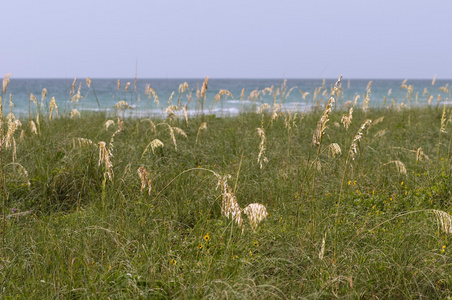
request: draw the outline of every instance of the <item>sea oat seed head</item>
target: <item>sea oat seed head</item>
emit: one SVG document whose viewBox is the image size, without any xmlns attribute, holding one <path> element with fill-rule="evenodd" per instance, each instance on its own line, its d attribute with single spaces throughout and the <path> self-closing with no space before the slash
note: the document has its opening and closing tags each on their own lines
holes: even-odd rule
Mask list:
<svg viewBox="0 0 452 300">
<path fill-rule="evenodd" d="M 251 227 L 253 231 L 256 231 L 258 224 L 268 216 L 268 214 L 265 206 L 261 204 L 257 203 L 252 203 L 247 206 L 243 211 L 247 216 L 250 222 Z"/>
</svg>

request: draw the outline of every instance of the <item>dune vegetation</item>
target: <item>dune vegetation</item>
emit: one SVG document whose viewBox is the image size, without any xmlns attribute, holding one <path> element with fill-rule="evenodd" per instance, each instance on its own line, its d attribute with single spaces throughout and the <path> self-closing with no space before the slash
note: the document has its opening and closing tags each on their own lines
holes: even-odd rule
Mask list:
<svg viewBox="0 0 452 300">
<path fill-rule="evenodd" d="M 29 116 L 16 118 L 12 106 L 7 107 L 8 77 L 3 80 L 1 120 L 0 175 L 2 226 L 0 257 L 0 289 L 3 298 L 120 299 L 146 298 L 157 299 L 187 298 L 246 299 L 326 298 L 381 299 L 408 298 L 445 299 L 452 294 L 452 244 L 448 243 L 452 231 L 451 182 L 451 109 L 441 102 L 424 107 L 411 107 L 409 87 L 401 105 L 370 109 L 371 83 L 364 93 L 363 102 L 338 106 L 335 102 L 341 95 L 340 79 L 333 87 L 322 87 L 330 95 L 328 102 L 309 112 L 282 110 L 276 100 L 273 105 L 254 102 L 254 107 L 234 116 L 186 115 L 186 106 L 172 105 L 159 117 L 129 117 L 123 112 L 131 106 L 120 98 L 115 113 L 78 111 L 75 106 L 64 116 L 54 98 L 48 103 L 31 95 Z M 203 107 L 208 78 L 194 98 Z M 228 96 L 228 90 L 220 90 L 216 102 Z M 151 87 L 146 87 L 146 95 L 155 98 L 157 94 Z M 80 99 L 73 88 L 70 97 L 74 103 Z M 190 88 L 182 84 L 183 93 Z"/>
</svg>

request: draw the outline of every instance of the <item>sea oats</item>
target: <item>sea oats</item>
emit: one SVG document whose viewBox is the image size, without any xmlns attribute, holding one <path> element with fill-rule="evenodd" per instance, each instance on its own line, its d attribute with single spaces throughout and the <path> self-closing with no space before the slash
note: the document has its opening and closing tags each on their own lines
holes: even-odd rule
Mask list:
<svg viewBox="0 0 452 300">
<path fill-rule="evenodd" d="M 256 231 L 258 224 L 268 216 L 268 214 L 265 206 L 261 204 L 257 203 L 252 203 L 247 206 L 243 211 L 247 216 L 249 220 L 251 227 L 253 231 Z"/>
<path fill-rule="evenodd" d="M 93 145 L 95 144 L 92 141 L 92 140 L 85 138 L 73 138 L 73 148 L 75 149 L 77 143 L 80 148 Z"/>
<path fill-rule="evenodd" d="M 380 130 L 374 134 L 373 138 L 375 139 L 383 136 L 389 131 L 385 129 L 381 129 L 383 130 Z"/>
<path fill-rule="evenodd" d="M 357 102 L 360 97 L 360 95 L 356 95 L 353 102 L 353 106 L 354 108 L 357 104 Z"/>
<path fill-rule="evenodd" d="M 148 186 L 148 194 L 150 194 L 152 189 L 152 181 L 151 181 L 149 172 L 143 167 L 139 167 L 137 172 L 141 180 L 142 185 L 141 186 L 141 191 L 142 193 L 145 188 L 147 184 Z"/>
<path fill-rule="evenodd" d="M 273 88 L 275 87 L 271 86 L 273 87 L 267 87 L 262 90 L 262 94 L 265 95 L 268 93 L 271 94 L 273 93 Z"/>
<path fill-rule="evenodd" d="M 270 119 L 270 123 L 274 123 L 272 122 L 277 119 L 278 115 L 278 111 L 280 110 L 282 106 L 279 104 L 274 103 L 272 109 L 272 114 Z"/>
<path fill-rule="evenodd" d="M 160 105 L 159 98 L 156 92 L 153 88 L 149 87 L 148 96 L 149 98 L 153 98 L 155 103 L 157 103 L 157 105 Z"/>
<path fill-rule="evenodd" d="M 9 99 L 9 104 L 10 110 L 12 113 L 12 108 L 15 107 L 15 106 L 12 100 L 12 95 L 10 92 Z"/>
<path fill-rule="evenodd" d="M 151 149 L 153 154 L 155 154 L 155 149 L 159 148 L 159 147 L 163 148 L 164 146 L 164 144 L 158 139 L 154 139 L 148 144 L 142 154 L 142 158 L 149 150 L 150 147 Z"/>
<path fill-rule="evenodd" d="M 430 105 L 433 99 L 433 95 L 430 95 L 430 96 L 427 101 L 427 104 Z"/>
<path fill-rule="evenodd" d="M 185 119 L 187 127 L 189 124 L 188 115 L 187 108 L 187 104 L 185 104 L 183 108 L 183 112 Z"/>
<path fill-rule="evenodd" d="M 245 89 L 243 88 L 241 92 L 240 99 L 240 100 L 244 100 L 245 94 Z"/>
<path fill-rule="evenodd" d="M 389 98 L 392 92 L 392 88 L 391 87 L 388 91 L 387 97 L 388 96 Z"/>
<path fill-rule="evenodd" d="M 20 142 L 23 142 L 25 137 L 25 130 L 21 130 L 20 138 Z"/>
<path fill-rule="evenodd" d="M 188 139 L 187 134 L 180 128 L 176 127 L 172 127 L 172 128 L 177 134 L 181 135 L 187 139 Z"/>
<path fill-rule="evenodd" d="M 208 84 L 209 78 L 207 75 L 203 83 L 201 90 L 200 96 L 203 100 L 205 98 L 208 87 Z"/>
<path fill-rule="evenodd" d="M 405 165 L 399 160 L 394 160 L 396 161 L 391 161 L 387 163 L 384 164 L 385 166 L 390 164 L 394 164 L 396 167 L 397 171 L 401 174 L 406 175 L 407 173 L 407 171 Z"/>
<path fill-rule="evenodd" d="M 416 152 L 416 161 L 421 161 L 425 159 L 429 160 L 429 158 L 423 151 L 421 147 L 419 147 Z"/>
<path fill-rule="evenodd" d="M 168 105 L 171 105 L 172 100 L 175 93 L 174 90 L 169 97 L 168 100 Z"/>
<path fill-rule="evenodd" d="M 125 87 L 125 91 L 128 92 L 129 88 L 131 83 L 129 82 L 127 82 Z"/>
<path fill-rule="evenodd" d="M 439 87 L 439 91 L 441 92 L 448 93 L 449 91 L 449 84 L 447 84 L 443 87 Z"/>
<path fill-rule="evenodd" d="M 309 95 L 309 92 L 303 92 L 301 89 L 299 90 L 302 96 L 303 100 L 305 100 L 307 95 Z"/>
<path fill-rule="evenodd" d="M 116 136 L 116 135 L 124 130 L 124 122 L 118 116 L 117 122 L 118 128 L 112 135 L 110 139 L 109 145 L 108 147 L 110 155 L 112 155 L 114 147 L 113 142 L 114 144 L 114 140 Z"/>
<path fill-rule="evenodd" d="M 72 109 L 71 113 L 70 114 L 71 118 L 75 118 L 77 116 L 81 117 L 80 116 L 80 112 L 76 109 Z"/>
<path fill-rule="evenodd" d="M 369 108 L 370 96 L 371 92 L 370 87 L 368 90 L 367 88 L 366 94 L 364 98 L 363 105 L 362 104 L 362 109 L 364 113 L 367 113 Z"/>
<path fill-rule="evenodd" d="M 452 233 L 452 216 L 446 212 L 444 211 L 439 210 L 435 210 L 433 209 L 432 211 L 435 215 L 439 224 L 439 226 L 444 232 L 449 234 Z"/>
<path fill-rule="evenodd" d="M 106 143 L 102 141 L 98 143 L 99 145 L 99 158 L 98 165 L 104 164 L 105 169 L 105 173 L 104 174 L 108 175 L 109 180 L 112 181 L 113 179 L 113 167 L 110 158 L 112 156 L 111 151 L 107 149 L 106 144 Z"/>
<path fill-rule="evenodd" d="M 248 97 L 248 100 L 252 101 L 256 101 L 257 100 L 261 97 L 260 95 L 260 91 L 257 89 L 256 89 L 252 91 L 251 92 Z"/>
<path fill-rule="evenodd" d="M 216 173 L 214 173 L 218 179 L 218 186 L 220 186 L 222 191 L 222 202 L 221 213 L 228 218 L 232 218 L 238 225 L 242 227 L 242 233 L 244 229 L 242 224 L 243 222 L 241 214 L 241 209 L 238 203 L 236 198 L 227 182 L 227 179 L 232 177 L 229 174 L 223 177 Z"/>
<path fill-rule="evenodd" d="M 330 154 L 331 152 L 332 157 L 336 157 L 336 155 L 340 155 L 342 154 L 341 149 L 339 145 L 340 144 L 334 143 L 333 143 L 328 146 L 328 154 Z"/>
<path fill-rule="evenodd" d="M 343 114 L 342 119 L 341 117 L 341 122 L 344 126 L 347 131 L 349 127 L 350 126 L 352 121 L 353 108 L 352 106 L 349 110 L 349 114 Z"/>
<path fill-rule="evenodd" d="M 165 112 L 167 113 L 168 117 L 176 116 L 175 115 L 175 111 L 178 111 L 180 108 L 178 106 L 174 105 L 168 105 L 170 106 L 166 107 Z"/>
<path fill-rule="evenodd" d="M 161 147 L 159 148 L 163 148 L 164 146 L 164 144 L 158 139 L 153 139 L 155 140 L 151 141 L 150 146 L 153 153 L 153 154 L 155 153 L 155 149 Z"/>
<path fill-rule="evenodd" d="M 23 176 L 24 180 L 25 178 L 26 183 L 28 186 L 29 188 L 31 185 L 29 179 L 28 172 L 21 164 L 17 163 L 13 163 L 12 165 L 18 167 L 19 171 Z"/>
<path fill-rule="evenodd" d="M 201 92 L 199 88 L 199 84 L 197 85 L 196 94 L 196 98 L 199 99 L 201 98 Z"/>
<path fill-rule="evenodd" d="M 437 76 L 436 74 L 435 74 L 432 81 L 432 86 L 435 85 L 436 80 Z"/>
<path fill-rule="evenodd" d="M 220 89 L 220 90 L 216 95 L 214 99 L 216 103 L 217 102 L 222 98 L 222 97 L 226 95 L 227 96 L 231 97 L 233 99 L 234 97 L 233 96 L 228 90 Z"/>
<path fill-rule="evenodd" d="M 10 78 L 12 75 L 11 73 L 7 73 L 4 77 L 3 80 L 2 84 L 3 84 L 2 93 L 3 95 L 6 91 L 7 87 L 10 82 Z"/>
<path fill-rule="evenodd" d="M 323 136 L 327 127 L 327 123 L 329 120 L 329 116 L 332 111 L 333 106 L 335 101 L 335 97 L 337 97 L 339 86 L 342 78 L 342 74 L 338 80 L 335 84 L 333 89 L 332 89 L 330 98 L 327 104 L 324 112 L 317 124 L 317 128 L 313 135 L 312 144 L 313 145 L 320 145 Z"/>
<path fill-rule="evenodd" d="M 144 119 L 140 121 L 143 122 L 149 122 L 150 124 L 150 131 L 156 134 L 157 132 L 156 126 L 152 120 L 148 119 Z"/>
<path fill-rule="evenodd" d="M 370 125 L 372 122 L 372 120 L 368 119 L 364 121 L 359 129 L 352 142 L 349 152 L 349 153 L 353 160 L 354 158 L 354 157 L 358 152 L 358 145 L 363 136 L 363 130 L 364 130 L 366 126 Z"/>
<path fill-rule="evenodd" d="M 90 88 L 92 81 L 89 76 L 88 78 L 87 76 L 86 81 L 86 83 L 88 87 L 89 88 Z"/>
<path fill-rule="evenodd" d="M 189 86 L 187 82 L 185 82 L 181 84 L 180 83 L 178 91 L 180 95 L 181 94 L 184 93 L 189 90 Z"/>
<path fill-rule="evenodd" d="M 119 92 L 121 88 L 121 84 L 119 78 L 117 81 L 117 88 Z"/>
<path fill-rule="evenodd" d="M 75 94 L 75 87 L 77 80 L 77 78 L 75 77 L 72 83 L 70 91 L 70 96 L 71 96 Z"/>
<path fill-rule="evenodd" d="M 82 98 L 81 93 L 81 83 L 80 83 L 76 94 L 74 94 L 71 98 L 72 103 L 76 106 L 81 98 Z"/>
<path fill-rule="evenodd" d="M 52 119 L 53 115 L 53 114 L 54 109 L 57 113 L 58 115 L 58 107 L 56 103 L 55 97 L 52 97 L 50 102 L 49 107 L 50 112 L 49 119 Z"/>
<path fill-rule="evenodd" d="M 175 147 L 175 151 L 177 151 L 177 143 L 174 132 L 173 128 L 168 124 L 167 123 L 169 130 L 170 136 L 172 140 Z"/>
<path fill-rule="evenodd" d="M 447 133 L 446 128 L 447 123 L 446 116 L 446 104 L 444 104 L 441 120 L 440 133 Z"/>
<path fill-rule="evenodd" d="M 384 116 L 383 116 L 381 117 L 380 117 L 374 120 L 372 124 L 372 126 L 374 126 L 380 123 L 384 120 Z"/>
<path fill-rule="evenodd" d="M 424 88 L 423 95 L 424 97 L 427 93 L 428 95 L 428 91 L 427 88 Z"/>
<path fill-rule="evenodd" d="M 261 141 L 259 147 L 259 152 L 257 160 L 260 166 L 260 169 L 263 169 L 263 164 L 268 162 L 268 160 L 265 156 L 265 149 L 266 151 L 265 144 L 266 138 L 265 133 L 263 128 L 257 128 L 257 132 L 261 139 Z"/>
<path fill-rule="evenodd" d="M 207 130 L 207 123 L 205 122 L 203 122 L 198 129 L 198 130 L 195 143 L 196 145 L 198 142 L 199 136 L 201 132 Z"/>
<path fill-rule="evenodd" d="M 41 95 L 41 109 L 45 108 L 44 107 L 44 101 L 47 96 L 47 89 L 45 88 L 43 88 Z"/>
<path fill-rule="evenodd" d="M 407 79 L 405 79 L 402 83 L 400 88 L 403 89 L 407 89 L 407 84 L 406 86 Z"/>
<path fill-rule="evenodd" d="M 269 104 L 265 103 L 264 103 L 261 105 L 260 106 L 257 111 L 258 114 L 260 114 L 264 113 L 267 109 L 271 108 Z"/>
<path fill-rule="evenodd" d="M 36 106 L 37 108 L 38 106 L 38 104 L 37 99 L 34 94 L 31 93 L 30 96 L 30 102 L 34 103 Z"/>
<path fill-rule="evenodd" d="M 122 101 L 117 102 L 117 103 L 113 106 L 119 110 L 121 110 L 132 109 L 132 108 L 127 102 L 122 100 Z"/>
<path fill-rule="evenodd" d="M 38 134 L 36 125 L 34 121 L 32 120 L 31 119 L 29 123 L 30 129 L 30 130 L 33 134 L 37 135 Z"/>
<path fill-rule="evenodd" d="M 325 248 L 326 237 L 326 233 L 325 233 L 323 238 L 322 241 L 321 248 L 319 254 L 319 259 L 322 260 L 323 260 L 324 256 Z"/>
<path fill-rule="evenodd" d="M 105 123 L 105 124 L 106 129 L 107 131 L 110 126 L 115 124 L 116 123 L 112 120 L 107 120 Z"/>
<path fill-rule="evenodd" d="M 2 143 L 5 147 L 6 150 L 12 146 L 15 146 L 14 134 L 17 129 L 21 126 L 21 122 L 20 121 L 16 119 L 12 119 L 12 117 L 9 117 L 11 118 L 7 121 L 8 127 L 7 132 Z"/>
</svg>

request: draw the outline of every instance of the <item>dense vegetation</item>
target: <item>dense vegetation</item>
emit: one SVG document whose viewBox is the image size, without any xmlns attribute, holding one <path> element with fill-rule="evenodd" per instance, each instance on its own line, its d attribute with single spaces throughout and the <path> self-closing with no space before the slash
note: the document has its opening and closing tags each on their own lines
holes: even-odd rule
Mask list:
<svg viewBox="0 0 452 300">
<path fill-rule="evenodd" d="M 344 127 L 340 120 L 349 110 L 338 108 L 330 113 L 320 140 L 313 144 L 313 135 L 324 112 L 319 111 L 306 114 L 283 112 L 273 115 L 271 108 L 260 113 L 250 112 L 228 117 L 202 116 L 163 119 L 117 118 L 101 113 L 82 113 L 80 117 L 41 118 L 35 134 L 29 126 L 29 119 L 21 119 L 22 138 L 16 134 L 16 159 L 12 162 L 13 146 L 0 151 L 3 178 L 2 205 L 4 213 L 0 268 L 1 294 L 7 298 L 229 298 L 422 298 L 444 298 L 452 293 L 452 264 L 449 237 L 451 231 L 451 155 L 450 112 L 442 107 L 375 109 L 365 112 L 356 107 L 349 128 Z M 222 214 L 223 189 L 221 179 L 226 180 L 241 209 L 252 203 L 264 204 L 269 215 L 254 231 L 243 213 L 244 230 L 232 219 Z M 144 188 L 137 170 L 145 167 L 152 189 Z M 111 169 L 103 156 L 99 159 L 100 142 L 105 142 Z M 164 145 L 149 144 L 157 139 Z"/>
</svg>

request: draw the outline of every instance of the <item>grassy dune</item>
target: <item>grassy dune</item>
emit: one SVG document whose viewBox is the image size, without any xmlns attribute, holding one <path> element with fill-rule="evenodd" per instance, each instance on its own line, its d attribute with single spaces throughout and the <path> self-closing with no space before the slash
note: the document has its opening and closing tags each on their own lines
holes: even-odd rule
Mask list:
<svg viewBox="0 0 452 300">
<path fill-rule="evenodd" d="M 452 292 L 452 266 L 449 236 L 452 232 L 451 201 L 451 157 L 450 110 L 444 106 L 417 108 L 400 105 L 382 109 L 367 109 L 370 86 L 363 107 L 356 106 L 351 119 L 349 110 L 344 107 L 333 110 L 318 110 L 307 114 L 276 111 L 275 107 L 222 118 L 201 115 L 188 118 L 173 116 L 173 106 L 167 119 L 119 118 L 102 113 L 73 112 L 71 117 L 57 117 L 44 114 L 19 118 L 4 116 L 0 155 L 0 181 L 2 213 L 2 227 L 0 255 L 0 280 L 2 297 L 36 299 L 52 298 L 71 299 L 87 298 L 114 299 L 148 298 L 155 299 L 186 298 L 241 299 L 290 298 L 351 298 L 355 299 L 432 298 L 446 299 Z M 252 203 L 260 204 L 261 213 L 249 212 Z M 124 100 L 117 106 L 126 107 Z"/>
<path fill-rule="evenodd" d="M 79 118 L 40 119 L 39 135 L 33 134 L 23 119 L 24 138 L 20 141 L 17 136 L 17 159 L 11 164 L 12 151 L 3 149 L 5 232 L 1 250 L 0 279 L 3 297 L 16 298 L 218 298 L 396 298 L 443 298 L 451 294 L 452 274 L 448 234 L 442 229 L 434 212 L 451 210 L 450 132 L 440 133 L 442 108 L 426 108 L 406 110 L 372 110 L 365 114 L 357 108 L 348 131 L 340 123 L 343 112 L 332 112 L 320 146 L 310 144 L 321 112 L 295 116 L 282 113 L 271 122 L 271 113 L 244 113 L 234 117 L 201 116 L 188 119 L 152 120 L 157 131 L 144 119 L 124 119 L 123 130 L 115 134 L 112 149 L 108 144 L 118 125 L 117 119 L 101 114 L 84 114 Z M 253 232 L 247 218 L 243 215 L 244 232 L 233 220 L 221 214 L 222 190 L 217 187 L 218 179 L 207 169 L 222 175 L 231 174 L 228 183 L 242 209 L 251 202 L 266 205 L 269 215 Z M 111 152 L 112 180 L 106 174 L 105 164 L 99 164 L 99 141 L 105 141 Z M 365 119 L 376 120 L 383 116 L 383 120 L 364 129 L 354 159 L 349 153 L 352 142 Z M 137 171 L 140 166 L 148 170 L 153 187 L 149 195 L 147 185 L 141 193 L 141 181 Z M 263 169 L 258 161 L 261 139 L 257 131 L 262 125 L 266 136 Z M 188 138 L 175 133 L 177 152 L 168 125 L 182 129 Z M 165 146 L 143 153 L 150 142 L 158 138 Z M 332 157 L 330 143 L 337 143 L 342 152 Z M 78 138 L 90 139 L 93 143 L 79 144 Z M 29 186 L 21 168 L 18 163 L 28 171 Z M 105 123 L 109 118 L 116 122 L 107 129 Z M 406 174 L 399 168 L 397 161 L 405 166 Z M 204 121 L 207 128 L 197 132 Z M 419 146 L 424 155 L 419 156 Z"/>
</svg>

